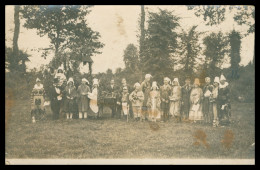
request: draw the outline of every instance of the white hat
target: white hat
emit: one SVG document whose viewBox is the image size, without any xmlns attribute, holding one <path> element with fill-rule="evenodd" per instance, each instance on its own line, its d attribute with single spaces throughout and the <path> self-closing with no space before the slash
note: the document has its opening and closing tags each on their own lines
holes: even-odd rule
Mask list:
<svg viewBox="0 0 260 170">
<path fill-rule="evenodd" d="M 219 77 L 215 77 L 214 80 L 214 82 L 219 83 Z"/>
<path fill-rule="evenodd" d="M 94 78 L 93 81 L 93 85 L 98 85 L 99 83 L 98 79 Z"/>
<path fill-rule="evenodd" d="M 69 84 L 69 82 L 72 82 L 74 85 L 74 81 L 72 77 L 71 76 L 68 80 L 67 84 Z"/>
<path fill-rule="evenodd" d="M 179 86 L 179 82 L 178 78 L 173 78 L 175 79 L 171 82 L 174 83 L 172 82 L 177 82 Z"/>
<path fill-rule="evenodd" d="M 59 66 L 57 70 L 62 70 L 63 72 L 63 69 L 60 65 L 60 68 Z"/>
<path fill-rule="evenodd" d="M 222 80 L 226 80 L 226 79 L 223 74 L 220 76 L 220 82 Z"/>
<path fill-rule="evenodd" d="M 151 74 L 146 74 L 145 76 L 145 80 L 147 78 L 151 78 L 152 77 Z"/>
<path fill-rule="evenodd" d="M 140 82 L 139 84 L 138 82 L 134 84 L 134 88 L 137 88 L 135 87 L 140 86 Z"/>
<path fill-rule="evenodd" d="M 178 79 L 179 78 L 174 78 L 173 82 L 174 81 L 179 82 Z"/>
<path fill-rule="evenodd" d="M 42 81 L 38 78 L 37 77 L 36 82 Z"/>
<path fill-rule="evenodd" d="M 206 80 L 210 80 L 210 77 L 206 77 L 205 80 L 206 82 Z"/>
<path fill-rule="evenodd" d="M 171 81 L 170 78 L 166 77 L 163 79 L 166 80 L 169 82 L 170 85 Z"/>
<path fill-rule="evenodd" d="M 157 82 L 155 81 L 152 82 L 152 87 L 157 87 L 155 88 L 159 89 L 157 85 Z"/>
<path fill-rule="evenodd" d="M 83 82 L 89 83 L 89 81 L 85 78 L 83 78 L 82 81 Z"/>
</svg>

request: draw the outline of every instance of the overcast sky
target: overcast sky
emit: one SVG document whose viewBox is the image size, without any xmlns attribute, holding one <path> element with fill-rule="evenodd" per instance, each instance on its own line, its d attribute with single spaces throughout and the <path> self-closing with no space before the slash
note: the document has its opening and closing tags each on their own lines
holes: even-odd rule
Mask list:
<svg viewBox="0 0 260 170">
<path fill-rule="evenodd" d="M 124 50 L 129 43 L 132 43 L 138 46 L 138 40 L 137 36 L 138 32 L 138 19 L 141 11 L 141 7 L 136 5 L 130 6 L 96 6 L 92 7 L 92 12 L 87 17 L 89 26 L 95 31 L 100 32 L 101 36 L 100 41 L 106 45 L 101 50 L 102 54 L 99 54 L 92 57 L 94 61 L 93 68 L 93 73 L 104 72 L 109 68 L 115 71 L 115 69 L 119 67 L 124 68 L 123 55 Z M 205 31 L 208 33 L 220 31 L 229 32 L 234 28 L 235 30 L 245 34 L 248 28 L 247 26 L 240 26 L 235 23 L 233 19 L 233 13 L 227 13 L 225 21 L 218 26 L 205 26 L 202 18 L 197 18 L 192 11 L 188 11 L 186 6 L 145 6 L 146 15 L 148 11 L 156 12 L 159 8 L 172 10 L 177 15 L 182 18 L 180 21 L 180 28 L 186 30 L 190 29 L 193 25 L 199 25 L 197 29 L 199 31 Z M 25 21 L 21 20 L 20 34 L 18 43 L 19 49 L 26 51 L 32 56 L 27 64 L 28 69 L 38 68 L 43 64 L 48 64 L 54 54 L 51 54 L 45 59 L 41 57 L 41 53 L 32 49 L 45 48 L 49 47 L 50 43 L 48 37 L 41 37 L 36 34 L 36 30 L 27 30 L 22 26 Z M 242 39 L 241 50 L 241 61 L 240 65 L 245 65 L 253 59 L 254 47 L 254 34 L 250 34 L 250 35 Z M 6 18 L 5 29 L 7 44 L 8 48 L 12 46 L 14 23 L 14 6 L 6 6 Z"/>
</svg>

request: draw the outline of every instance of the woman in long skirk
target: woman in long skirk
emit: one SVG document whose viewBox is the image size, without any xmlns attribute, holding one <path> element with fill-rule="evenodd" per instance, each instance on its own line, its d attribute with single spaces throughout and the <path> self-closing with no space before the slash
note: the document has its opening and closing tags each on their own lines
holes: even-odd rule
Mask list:
<svg viewBox="0 0 260 170">
<path fill-rule="evenodd" d="M 195 123 L 197 121 L 201 121 L 203 120 L 202 105 L 203 92 L 201 88 L 199 87 L 200 85 L 199 79 L 197 78 L 195 78 L 194 82 L 194 86 L 191 91 L 190 96 L 190 106 L 189 119 Z"/>
<path fill-rule="evenodd" d="M 149 109 L 148 110 L 149 115 L 149 119 L 154 122 L 156 122 L 157 119 L 160 119 L 161 112 L 160 109 L 160 105 L 161 103 L 160 98 L 160 94 L 159 89 L 156 82 L 154 81 L 152 84 L 151 90 L 148 97 L 147 105 Z"/>
<path fill-rule="evenodd" d="M 170 107 L 169 114 L 173 116 L 174 116 L 174 118 L 178 121 L 176 122 L 181 122 L 181 99 L 182 93 L 181 95 L 182 91 L 181 86 L 179 84 L 178 78 L 174 78 L 173 82 L 172 83 L 173 85 L 170 98 Z"/>
<path fill-rule="evenodd" d="M 77 91 L 78 93 L 78 107 L 79 115 L 79 119 L 85 118 L 86 120 L 87 116 L 87 112 L 89 108 L 89 100 L 87 94 L 88 96 L 88 92 L 90 92 L 90 88 L 89 87 L 86 83 L 89 83 L 87 79 L 83 78 L 82 80 L 82 84 L 79 86 Z"/>
</svg>

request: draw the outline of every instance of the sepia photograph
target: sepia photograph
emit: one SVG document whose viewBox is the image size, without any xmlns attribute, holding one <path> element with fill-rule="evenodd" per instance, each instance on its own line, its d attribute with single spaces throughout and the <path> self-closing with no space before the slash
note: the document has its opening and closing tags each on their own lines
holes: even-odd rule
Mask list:
<svg viewBox="0 0 260 170">
<path fill-rule="evenodd" d="M 129 165 L 133 164 L 140 165 L 146 164 L 155 165 L 186 165 L 193 164 L 210 165 L 255 165 L 255 6 L 251 5 L 5 5 L 5 165 L 42 165 L 46 164 L 67 165 Z"/>
</svg>

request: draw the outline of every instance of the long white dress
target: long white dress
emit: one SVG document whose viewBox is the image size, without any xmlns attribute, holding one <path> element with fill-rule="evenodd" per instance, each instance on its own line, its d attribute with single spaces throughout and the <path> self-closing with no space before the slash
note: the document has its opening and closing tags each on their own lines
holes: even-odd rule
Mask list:
<svg viewBox="0 0 260 170">
<path fill-rule="evenodd" d="M 97 97 L 97 88 L 93 88 L 92 93 L 88 93 L 88 96 L 90 99 L 89 105 L 91 109 L 94 113 L 98 113 Z"/>
</svg>

